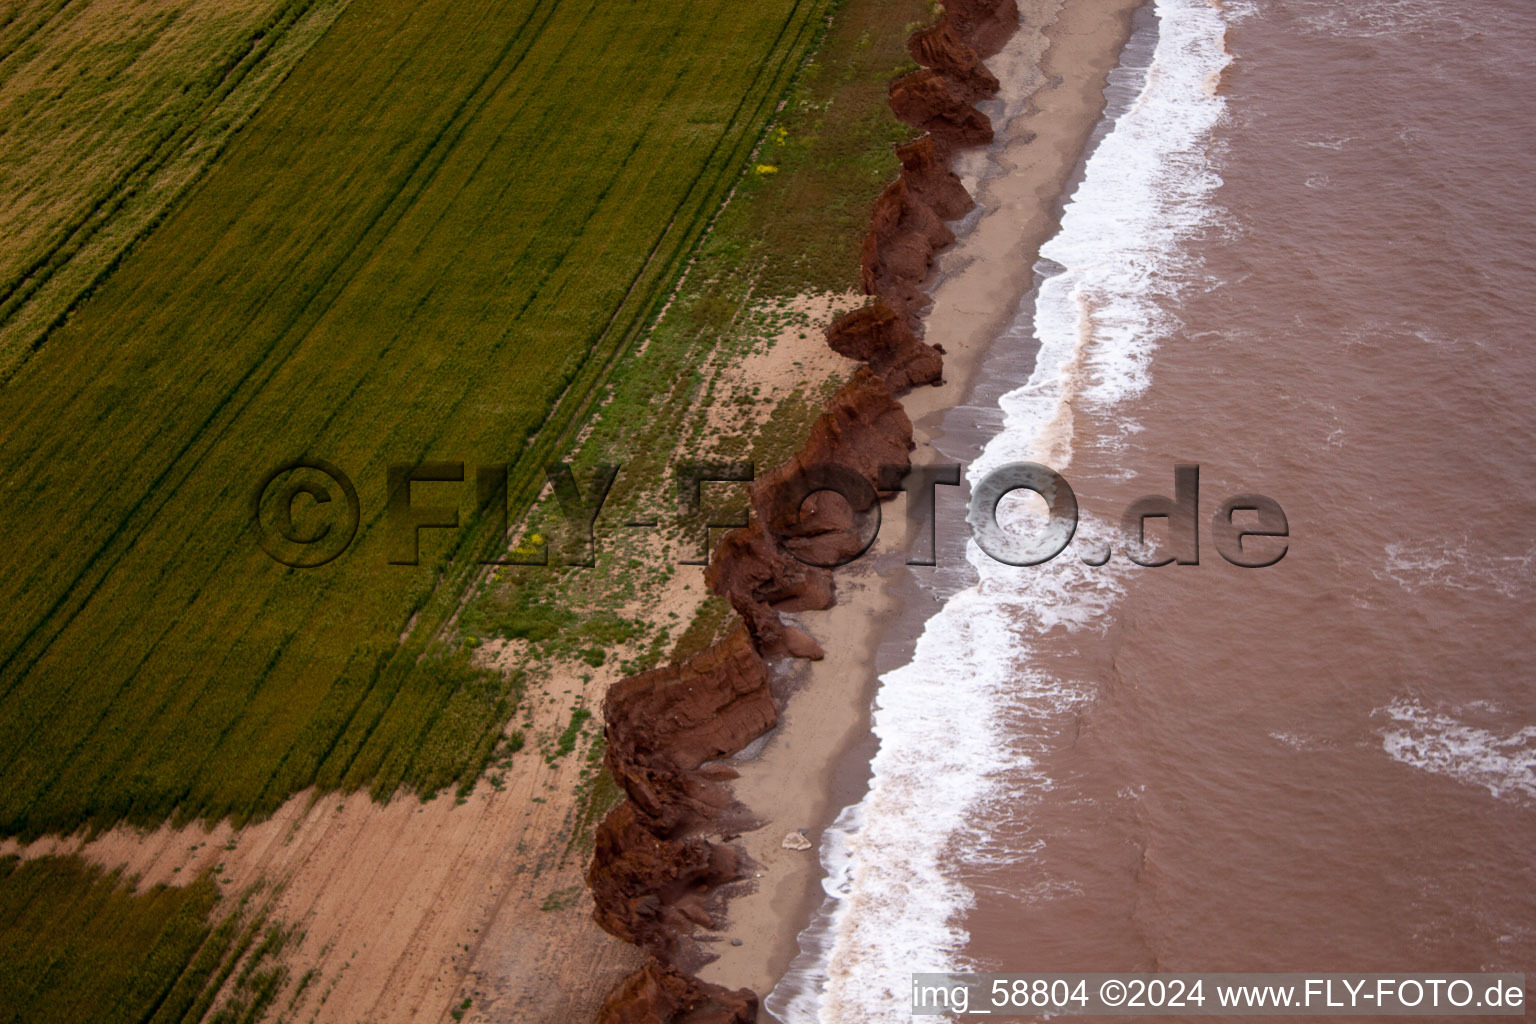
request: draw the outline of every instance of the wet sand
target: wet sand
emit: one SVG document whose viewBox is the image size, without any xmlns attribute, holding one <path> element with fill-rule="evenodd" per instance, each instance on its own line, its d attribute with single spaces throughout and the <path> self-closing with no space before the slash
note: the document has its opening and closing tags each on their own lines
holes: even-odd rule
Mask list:
<svg viewBox="0 0 1536 1024">
<path fill-rule="evenodd" d="M 639 953 L 596 929 L 581 878 L 587 860 L 562 842 L 577 787 L 575 758 L 551 766 L 528 756 L 507 773 L 504 793 L 483 781 L 457 810 L 450 795 L 424 805 L 405 797 L 380 806 L 360 795 L 297 796 L 272 818 L 242 830 L 164 827 L 146 835 L 123 827 L 96 838 L 50 839 L 23 850 L 8 842 L 0 850 L 34 855 L 69 851 L 140 876 L 144 884 L 178 884 L 218 864 L 221 888 L 233 895 L 258 878 L 283 882 L 276 915 L 304 928 L 294 974 L 314 966 L 320 977 L 297 1011 L 323 1019 L 437 1020 L 465 995 L 473 999 L 468 1021 L 512 1016 L 547 1021 L 586 1021 L 607 988 L 637 964 Z M 797 617 L 828 651 L 824 662 L 781 664 L 775 685 L 786 700 L 781 726 L 742 756 L 736 793 L 763 825 L 740 838 L 762 873 L 730 901 L 727 926 L 705 948 L 720 956 L 700 973 L 705 979 L 767 993 L 796 953 L 796 938 L 821 900 L 817 846 L 826 825 L 864 792 L 874 742 L 868 728 L 879 647 L 904 622 L 903 509 L 900 498 L 886 507 L 880 540 L 870 555 L 839 572 L 837 607 Z M 1102 88 L 1138 0 L 1022 0 L 1023 26 L 1004 51 L 987 62 L 1003 81 L 1003 95 L 982 107 L 993 118 L 999 140 L 989 151 L 965 154 L 958 169 L 979 207 L 956 228 L 962 239 L 940 258 L 926 336 L 947 349 L 945 387 L 921 389 L 903 401 L 916 426 L 920 461 L 942 413 L 967 393 L 988 343 L 1028 289 L 1035 248 L 1052 232 L 1062 193 L 1102 106 Z M 560 676 L 546 689 L 575 688 L 596 703 L 610 680 L 600 671 L 585 681 Z M 780 846 L 786 833 L 804 828 L 813 848 L 797 852 Z M 564 722 L 539 703 L 536 729 L 557 731 Z M 765 370 L 755 364 L 734 371 L 748 388 Z"/>
<path fill-rule="evenodd" d="M 633 647 L 596 668 L 578 661 L 546 665 L 548 676 L 532 680 L 510 728 L 523 729 L 529 747 L 460 802 L 450 790 L 425 803 L 405 791 L 383 804 L 363 794 L 301 792 L 264 820 L 237 829 L 232 823 L 165 825 L 145 833 L 124 823 L 98 835 L 46 836 L 29 845 L 0 839 L 0 855 L 74 854 L 139 879 L 139 886 L 183 885 L 211 871 L 230 907 L 247 888 L 262 882 L 274 918 L 303 932 L 286 957 L 290 986 L 278 998 L 288 1018 L 322 1024 L 447 1024 L 468 998 L 462 1024 L 514 1021 L 588 1024 L 608 992 L 645 960 L 643 952 L 598 928 L 584 876 L 591 861 L 591 847 L 571 840 L 580 812 L 592 726 L 576 752 L 550 761 L 545 755 L 576 705 L 597 708 Z M 848 376 L 853 363 L 824 346 L 819 332 L 839 313 L 860 303 L 858 295 L 802 295 L 787 305 L 815 327 L 786 326 L 771 346 L 731 365 L 703 367 L 718 376 L 719 408 L 741 409 L 737 396 L 754 394 L 767 409 L 802 387 L 815 390 Z M 626 615 L 647 615 L 657 627 L 694 618 L 705 591 L 699 572 L 680 572 Z M 525 667 L 514 644 L 493 640 L 480 649 L 487 662 L 508 673 Z M 842 739 L 816 734 L 806 744 L 831 749 Z M 292 987 L 312 970 L 312 981 L 296 996 Z M 646 549 L 636 555 L 664 559 L 666 553 Z"/>
<path fill-rule="evenodd" d="M 920 389 L 902 400 L 915 428 L 915 461 L 939 461 L 930 444 L 944 413 L 968 394 L 987 349 L 1030 289 L 1036 252 L 1054 231 L 1065 194 L 1104 106 L 1103 87 L 1130 32 L 1131 16 L 1142 0 L 1021 0 L 1022 26 L 1003 51 L 986 62 L 1004 85 L 1000 96 L 980 107 L 993 121 L 997 141 L 987 149 L 962 154 L 956 168 L 978 207 L 955 227 L 959 241 L 939 257 L 925 337 L 945 348 L 945 386 Z M 903 498 L 887 504 L 879 541 L 865 558 L 837 572 L 838 605 L 826 612 L 806 612 L 797 619 L 828 651 L 823 662 L 783 667 L 781 684 L 788 698 L 781 726 L 739 757 L 736 795 L 763 825 L 741 837 L 760 874 L 731 898 L 727 925 L 707 947 L 719 957 L 698 972 L 702 979 L 767 994 L 797 954 L 797 937 L 821 902 L 819 847 L 822 833 L 843 807 L 859 799 L 867 783 L 867 764 L 874 747 L 868 718 L 877 683 L 877 652 L 888 630 L 904 628 Z M 813 847 L 802 852 L 782 848 L 784 835 L 802 828 Z"/>
</svg>

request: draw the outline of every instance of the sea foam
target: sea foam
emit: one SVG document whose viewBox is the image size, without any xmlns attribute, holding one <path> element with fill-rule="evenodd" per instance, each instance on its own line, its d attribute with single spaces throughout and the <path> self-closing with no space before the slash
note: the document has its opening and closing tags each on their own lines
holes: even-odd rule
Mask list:
<svg viewBox="0 0 1536 1024">
<path fill-rule="evenodd" d="M 1091 685 L 1060 679 L 1030 659 L 1031 638 L 1049 631 L 1101 629 L 1121 590 L 1113 570 L 1088 568 L 1072 549 L 1045 566 L 1021 569 L 995 563 L 970 542 L 966 552 L 977 582 L 951 596 L 923 629 L 909 664 L 881 676 L 872 722 L 879 744 L 867 797 L 843 812 L 825 837 L 820 851 L 827 901 L 801 939 L 801 954 L 767 1001 L 768 1010 L 788 1024 L 907 1021 L 911 972 L 966 970 L 964 914 L 976 897 L 956 875 L 1022 853 L 997 847 L 982 821 L 1027 804 L 1019 790 L 1051 785 L 1006 728 L 1023 717 L 1061 714 L 1091 697 Z M 967 471 L 971 485 L 1005 463 L 1029 459 L 1063 471 L 1070 463 L 1075 436 L 1072 410 L 1089 408 L 1099 421 L 1148 387 L 1151 355 L 1175 326 L 1163 310 L 1188 276 L 1179 244 L 1211 219 L 1210 193 L 1221 183 L 1209 162 L 1208 136 L 1225 106 L 1213 84 L 1230 59 L 1223 46 L 1226 24 L 1219 8 L 1201 0 L 1157 0 L 1157 40 L 1139 89 L 1095 148 L 1057 234 L 1041 249 L 1042 266 L 1054 269 L 998 345 L 1040 344 L 1033 373 L 1001 398 L 1002 426 Z M 1107 525 L 1084 519 L 1077 544 L 1107 540 Z M 998 511 L 1005 524 L 1029 511 L 1006 503 Z"/>
<path fill-rule="evenodd" d="M 1434 774 L 1449 777 L 1465 784 L 1485 788 L 1495 799 L 1506 799 L 1529 804 L 1536 801 L 1536 725 L 1524 725 L 1504 731 L 1463 720 L 1447 709 L 1427 707 L 1419 701 L 1403 698 L 1374 712 L 1391 723 L 1381 733 L 1383 750 L 1395 761 Z M 1463 709 L 1463 714 L 1474 712 L 1485 718 L 1501 709 L 1479 707 Z M 1494 714 L 1490 717 L 1501 719 L 1507 716 Z"/>
</svg>

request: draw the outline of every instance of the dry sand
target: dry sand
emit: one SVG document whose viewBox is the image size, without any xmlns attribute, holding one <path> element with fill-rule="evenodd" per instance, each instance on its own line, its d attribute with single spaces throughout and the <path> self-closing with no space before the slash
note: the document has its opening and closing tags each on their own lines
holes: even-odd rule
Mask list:
<svg viewBox="0 0 1536 1024">
<path fill-rule="evenodd" d="M 471 999 L 465 1021 L 590 1021 L 602 994 L 641 962 L 637 950 L 603 933 L 592 923 L 583 878 L 588 856 L 566 848 L 580 756 L 568 755 L 550 766 L 532 748 L 517 756 L 500 792 L 485 781 L 459 806 L 450 792 L 424 804 L 409 794 L 380 805 L 364 794 L 302 794 L 286 803 L 272 818 L 237 831 L 224 822 L 206 832 L 201 825 L 143 833 L 121 826 L 90 842 L 48 837 L 23 850 L 26 856 L 69 851 L 140 877 L 141 885 L 183 883 L 218 865 L 221 892 L 234 896 L 259 879 L 282 886 L 273 918 L 304 930 L 297 952 L 287 958 L 292 983 L 312 967 L 319 972 L 285 1019 L 327 1022 L 449 1022 L 451 1008 Z M 540 730 L 563 728 L 555 703 L 534 714 Z M 275 1004 L 287 1010 L 291 988 Z"/>
<path fill-rule="evenodd" d="M 1143 0 L 1020 0 L 1023 25 L 1002 52 L 986 62 L 1003 83 L 1002 95 L 982 108 L 993 120 L 998 139 L 990 149 L 963 154 L 957 170 L 979 205 L 957 243 L 940 257 L 925 337 L 945 347 L 946 385 L 919 389 L 902 401 L 915 426 L 916 460 L 925 462 L 941 415 L 967 394 L 980 359 L 1033 285 L 1031 270 L 1039 248 L 1056 229 L 1062 197 L 1104 106 L 1103 88 L 1130 31 L 1131 16 Z M 876 549 L 837 574 L 838 605 L 829 611 L 804 613 L 798 620 L 829 652 L 824 661 L 788 671 L 796 677 L 782 724 L 761 743 L 743 753 L 735 793 L 764 825 L 741 840 L 760 865 L 759 876 L 728 904 L 728 925 L 710 947 L 720 957 L 699 971 L 703 979 L 768 993 L 797 952 L 796 938 L 821 900 L 818 850 L 822 833 L 846 803 L 862 794 L 863 780 L 836 779 L 840 765 L 872 748 L 868 717 L 875 689 L 875 655 L 884 623 L 895 620 L 894 584 L 903 572 L 902 498 L 887 507 Z M 813 848 L 800 853 L 782 848 L 785 832 L 804 828 Z"/>
<path fill-rule="evenodd" d="M 582 879 L 588 855 L 568 847 L 584 746 L 549 766 L 531 740 L 497 789 L 484 780 L 462 805 L 448 793 L 425 805 L 406 795 L 381 806 L 361 794 L 294 797 L 270 819 L 236 831 L 226 824 L 140 832 L 119 827 L 93 840 L 46 838 L 20 851 L 27 856 L 66 851 L 139 875 L 144 883 L 182 883 L 218 865 L 221 890 L 233 894 L 259 879 L 282 884 L 275 915 L 304 929 L 303 941 L 288 961 L 294 981 L 311 967 L 320 972 L 293 1008 L 280 996 L 287 1020 L 450 1023 L 451 1009 L 470 998 L 464 1021 L 588 1022 L 607 989 L 641 962 L 640 954 L 596 928 Z M 1054 228 L 1059 198 L 1102 106 L 1102 88 L 1140 0 L 1021 0 L 1025 26 L 990 64 L 1004 84 L 1004 96 L 987 105 L 1000 139 L 989 152 L 968 155 L 959 171 L 982 208 L 973 226 L 943 258 L 926 336 L 947 349 L 945 387 L 921 389 L 904 401 L 917 429 L 919 459 L 941 413 L 966 393 L 978 359 L 1029 287 L 1034 252 Z M 814 845 L 842 805 L 860 795 L 863 777 L 837 779 L 840 762 L 866 760 L 878 628 L 896 608 L 890 585 L 901 571 L 900 499 L 887 512 L 876 550 L 838 574 L 839 606 L 799 618 L 829 652 L 824 662 L 781 665 L 777 685 L 789 697 L 781 726 L 743 755 L 736 794 L 764 824 L 741 839 L 762 874 L 728 905 L 729 924 L 707 947 L 720 958 L 703 969 L 703 978 L 766 992 L 793 959 L 796 935 L 819 900 L 818 856 L 781 848 L 784 833 L 803 827 Z M 846 362 L 826 351 L 819 330 L 790 330 L 773 347 L 728 372 L 736 389 L 767 381 L 773 393 L 847 373 Z M 614 674 L 608 667 L 595 671 L 558 670 L 528 696 L 535 737 L 560 731 L 576 699 L 595 709 Z M 680 572 L 653 607 L 687 616 L 704 593 L 698 578 Z M 820 322 L 855 303 L 849 296 L 811 297 L 798 307 Z"/>
<path fill-rule="evenodd" d="M 589 1024 L 607 991 L 644 961 L 640 951 L 602 932 L 591 919 L 592 902 L 583 882 L 591 851 L 571 841 L 579 804 L 580 771 L 601 722 L 592 719 L 575 751 L 549 764 L 540 753 L 568 723 L 574 705 L 597 710 L 622 658 L 612 655 L 600 669 L 581 664 L 541 666 L 515 719 L 529 739 L 496 786 L 483 779 L 463 804 L 450 791 L 425 804 L 407 793 L 381 805 L 364 794 L 298 794 L 267 820 L 236 830 L 231 825 L 163 827 L 147 833 L 122 825 L 95 838 L 47 836 L 23 848 L 13 840 L 0 840 L 0 854 L 76 853 L 107 868 L 122 868 L 143 886 L 184 884 L 215 868 L 221 892 L 234 897 L 258 881 L 280 886 L 272 919 L 301 928 L 303 939 L 286 957 L 289 983 L 274 1004 L 285 1020 L 331 1024 L 453 1024 L 452 1010 L 471 1000 L 462 1021 Z M 733 367 L 720 366 L 715 405 L 695 412 L 712 424 L 720 409 L 743 409 L 734 399 L 755 392 L 754 421 L 797 389 L 815 393 L 847 377 L 855 364 L 826 348 L 822 331 L 835 316 L 862 303 L 859 295 L 806 295 L 767 310 L 788 321 L 770 344 L 760 345 Z M 622 612 L 674 628 L 691 620 L 706 593 L 702 568 L 681 567 L 665 584 Z M 510 671 L 526 653 L 526 644 L 490 642 L 481 649 L 484 661 Z M 599 526 L 606 543 L 652 544 L 643 557 L 664 558 L 655 538 Z M 297 981 L 310 969 L 319 972 L 290 1007 Z M 718 423 L 705 436 L 750 427 L 750 423 Z"/>
</svg>

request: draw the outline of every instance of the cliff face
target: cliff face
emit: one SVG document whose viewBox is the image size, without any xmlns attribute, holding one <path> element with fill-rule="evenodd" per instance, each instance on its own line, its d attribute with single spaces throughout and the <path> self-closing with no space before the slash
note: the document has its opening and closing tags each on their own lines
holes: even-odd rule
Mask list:
<svg viewBox="0 0 1536 1024">
<path fill-rule="evenodd" d="M 898 394 L 920 385 L 941 383 L 942 359 L 938 351 L 917 338 L 906 320 L 882 302 L 845 314 L 831 325 L 827 333 L 828 345 L 842 355 L 865 362 L 873 373 L 879 376 L 891 393 Z"/>
<path fill-rule="evenodd" d="M 833 396 L 826 411 L 817 419 L 803 448 L 792 458 L 753 485 L 754 512 L 765 530 L 792 558 L 818 566 L 834 566 L 856 559 L 871 538 L 879 491 L 896 489 L 909 466 L 909 452 L 913 446 L 911 422 L 884 379 L 867 367 L 861 367 L 850 381 Z M 834 488 L 842 498 L 821 489 Z"/>
<path fill-rule="evenodd" d="M 714 925 L 702 899 L 710 889 L 743 877 L 741 854 L 702 835 L 731 798 L 723 783 L 736 773 L 718 761 L 737 752 L 778 722 L 765 658 L 820 658 L 823 652 L 812 638 L 781 620 L 781 611 L 828 608 L 835 601 L 831 566 L 848 561 L 862 550 L 861 534 L 881 490 L 892 490 L 909 465 L 913 427 L 896 397 L 915 386 L 941 383 L 942 355 L 919 338 L 920 316 L 930 300 L 922 290 L 936 252 L 955 238 L 943 221 L 962 216 L 973 204 L 949 164 L 954 147 L 991 142 L 991 125 L 973 104 L 997 92 L 998 82 L 980 61 L 1000 48 L 1019 23 L 1015 0 L 950 0 L 938 23 L 911 36 L 908 49 L 923 69 L 891 83 L 890 102 L 898 117 L 928 134 L 897 149 L 901 174 L 877 199 L 862 250 L 862 281 L 874 303 L 838 319 L 826 332 L 830 347 L 866 364 L 832 399 L 797 455 L 753 484 L 753 523 L 724 536 L 706 572 L 707 585 L 731 604 L 741 623 L 728 637 L 683 664 L 654 670 L 615 683 L 604 702 L 607 767 L 627 797 L 600 825 L 588 878 L 600 926 L 652 954 L 645 966 L 611 993 L 598 1016 L 599 1024 L 750 1024 L 757 1016 L 757 996 L 703 983 L 673 966 L 681 945 L 694 926 Z M 848 499 L 811 493 L 831 483 Z"/>
<path fill-rule="evenodd" d="M 1016 0 L 948 0 L 943 20 L 947 21 L 961 38 L 965 40 L 983 57 L 992 56 L 998 52 L 1017 29 L 1020 22 Z"/>
<path fill-rule="evenodd" d="M 909 52 L 916 63 L 944 74 L 971 93 L 972 101 L 995 94 L 1000 86 L 998 81 L 982 62 L 977 50 L 957 30 L 949 18 L 944 18 L 930 28 L 913 33 L 908 42 Z"/>
<path fill-rule="evenodd" d="M 880 297 L 890 306 L 906 315 L 911 324 L 916 325 L 918 316 L 926 309 L 929 299 L 920 286 L 931 270 L 933 254 L 953 242 L 954 235 L 930 205 L 914 192 L 904 179 L 900 179 L 885 190 L 875 203 L 872 226 L 863 243 L 861 257 L 861 278 L 866 293 Z"/>
<path fill-rule="evenodd" d="M 980 52 L 992 53 L 1017 25 L 1017 9 L 1013 0 L 990 3 L 976 1 L 955 6 L 933 26 L 913 34 L 908 51 L 923 68 L 890 83 L 890 107 L 901 120 L 928 133 L 922 138 L 897 150 L 902 172 L 876 201 L 870 229 L 862 245 L 862 280 L 866 293 L 882 298 L 891 309 L 905 316 L 913 331 L 929 300 L 921 288 L 930 271 L 934 254 L 954 240 L 946 223 L 971 209 L 971 200 L 948 165 L 955 147 L 989 144 L 993 137 L 991 122 L 973 104 L 996 94 L 1000 83 L 981 62 Z M 903 386 L 898 377 L 892 387 Z"/>
<path fill-rule="evenodd" d="M 939 143 L 954 146 L 987 144 L 993 139 L 990 120 L 972 105 L 978 97 L 970 86 L 936 69 L 924 68 L 897 79 L 890 85 L 890 105 L 902 120 L 931 134 Z"/>
<path fill-rule="evenodd" d="M 643 812 L 674 830 L 678 824 L 667 820 L 670 812 L 687 793 L 668 788 L 667 780 L 694 774 L 704 762 L 730 756 L 777 723 L 777 710 L 769 690 L 767 669 L 745 630 L 740 628 L 724 640 L 682 664 L 656 669 L 620 681 L 610 688 L 604 703 L 608 769 Z"/>
<path fill-rule="evenodd" d="M 686 1022 L 690 1024 L 754 1024 L 757 1018 L 757 996 L 747 989 L 733 991 L 701 982 L 654 958 L 611 993 L 599 1012 L 599 1020 L 607 1024 L 657 1024 L 661 1022 Z"/>
<path fill-rule="evenodd" d="M 955 173 L 949 168 L 947 156 L 931 136 L 924 136 L 895 149 L 900 163 L 900 178 L 912 195 L 927 205 L 942 219 L 949 220 L 958 218 L 971 210 L 974 204 Z"/>
</svg>

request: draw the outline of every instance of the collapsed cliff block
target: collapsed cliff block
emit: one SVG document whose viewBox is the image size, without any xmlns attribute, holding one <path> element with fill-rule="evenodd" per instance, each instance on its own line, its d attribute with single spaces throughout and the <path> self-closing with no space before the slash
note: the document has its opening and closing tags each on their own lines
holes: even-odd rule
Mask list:
<svg viewBox="0 0 1536 1024">
<path fill-rule="evenodd" d="M 918 64 L 944 73 L 963 87 L 969 95 L 972 102 L 995 95 L 1000 89 L 999 81 L 982 62 L 976 50 L 958 34 L 949 18 L 945 17 L 929 28 L 914 33 L 908 40 L 908 51 Z"/>
<path fill-rule="evenodd" d="M 943 361 L 938 350 L 917 338 L 905 319 L 884 303 L 876 303 L 844 315 L 831 324 L 825 332 L 829 347 L 842 355 L 865 362 L 873 373 L 881 377 L 894 396 L 904 394 L 913 387 L 932 383 L 942 377 Z"/>
<path fill-rule="evenodd" d="M 913 195 L 904 179 L 899 179 L 885 190 L 876 201 L 871 228 L 865 239 L 861 255 L 862 282 L 866 293 L 878 296 L 911 319 L 927 307 L 932 300 L 921 288 L 928 275 L 936 252 L 954 241 L 954 235 L 930 205 Z"/>
<path fill-rule="evenodd" d="M 619 984 L 606 998 L 596 1018 L 597 1024 L 756 1024 L 758 1010 L 757 996 L 748 989 L 733 990 L 700 981 L 653 957 L 639 970 Z"/>
<path fill-rule="evenodd" d="M 633 801 L 624 801 L 598 826 L 594 843 L 594 858 L 586 879 L 594 900 L 594 919 L 600 927 L 619 938 L 663 957 L 671 954 L 679 937 L 691 931 L 696 900 L 689 899 L 741 877 L 740 856 L 734 849 L 699 838 L 671 839 L 654 833 L 652 824 Z"/>
<path fill-rule="evenodd" d="M 760 522 L 793 556 L 820 565 L 837 565 L 857 557 L 872 538 L 880 492 L 897 489 L 910 464 L 913 425 L 883 377 L 862 366 L 850 381 L 834 395 L 799 453 L 753 485 L 753 506 Z"/>
<path fill-rule="evenodd" d="M 707 571 L 706 583 L 738 612 L 743 625 L 715 647 L 681 664 L 616 683 L 605 702 L 609 769 L 629 797 L 599 826 L 588 880 L 600 926 L 653 953 L 645 966 L 614 989 L 598 1014 L 598 1024 L 752 1024 L 758 1014 L 755 994 L 703 983 L 664 961 L 693 926 L 714 924 L 702 898 L 709 889 L 743 877 L 742 855 L 697 834 L 730 801 L 722 783 L 735 774 L 729 766 L 709 762 L 737 751 L 776 722 L 764 657 L 822 657 L 815 640 L 783 622 L 780 611 L 831 607 L 834 598 L 830 573 L 793 555 L 824 563 L 855 545 L 858 525 L 908 469 L 913 429 L 896 396 L 921 383 L 941 384 L 942 348 L 922 343 L 917 317 L 931 300 L 922 290 L 936 252 L 955 240 L 945 221 L 960 217 L 974 205 L 948 163 L 952 148 L 991 142 L 991 123 L 973 104 L 997 92 L 998 82 L 981 60 L 997 52 L 1019 23 L 1016 0 L 947 0 L 941 21 L 909 39 L 909 51 L 925 69 L 892 82 L 888 99 L 897 116 L 928 134 L 897 149 L 902 173 L 878 198 L 860 256 L 863 285 L 879 302 L 839 320 L 827 333 L 830 347 L 867 363 L 835 397 L 796 457 L 753 485 L 754 523 L 726 535 Z M 869 485 L 846 500 L 805 491 L 827 462 L 845 467 Z"/>
<path fill-rule="evenodd" d="M 717 644 L 682 663 L 655 669 L 622 680 L 609 689 L 604 704 L 609 765 L 616 779 L 623 785 L 629 761 L 663 751 L 680 770 L 692 770 L 707 761 L 732 755 L 777 723 L 777 711 L 770 691 L 768 671 L 744 629 L 738 628 Z"/>
<path fill-rule="evenodd" d="M 819 661 L 825 654 L 813 638 L 782 621 L 779 610 L 823 609 L 833 605 L 833 589 L 829 570 L 802 563 L 785 553 L 775 539 L 766 533 L 760 519 L 746 527 L 729 532 L 723 539 L 706 573 L 706 586 L 729 602 L 742 619 L 756 649 L 764 657 L 789 656 Z"/>
<path fill-rule="evenodd" d="M 932 135 L 946 146 L 988 145 L 993 139 L 993 129 L 990 120 L 972 105 L 979 96 L 966 85 L 944 72 L 930 68 L 924 68 L 894 80 L 889 87 L 889 106 L 901 120 Z"/>
<path fill-rule="evenodd" d="M 728 600 L 747 623 L 750 633 L 753 620 L 740 609 L 763 606 L 776 611 L 822 610 L 831 607 L 835 600 L 831 574 L 825 569 L 800 562 L 786 555 L 765 532 L 759 519 L 746 527 L 730 531 L 723 537 L 705 576 L 706 585 L 715 593 Z"/>
<path fill-rule="evenodd" d="M 983 58 L 997 54 L 1019 26 L 1020 16 L 1016 0 L 946 0 L 944 21 Z"/>
<path fill-rule="evenodd" d="M 956 174 L 950 169 L 947 157 L 930 134 L 896 148 L 896 153 L 901 165 L 901 176 L 907 186 L 909 194 L 927 204 L 941 219 L 952 220 L 962 216 L 974 207 L 974 202 Z"/>
</svg>

